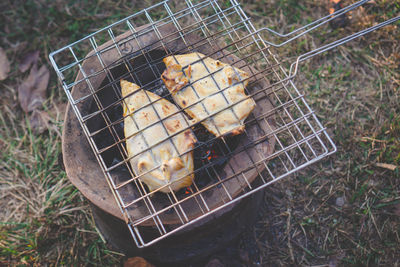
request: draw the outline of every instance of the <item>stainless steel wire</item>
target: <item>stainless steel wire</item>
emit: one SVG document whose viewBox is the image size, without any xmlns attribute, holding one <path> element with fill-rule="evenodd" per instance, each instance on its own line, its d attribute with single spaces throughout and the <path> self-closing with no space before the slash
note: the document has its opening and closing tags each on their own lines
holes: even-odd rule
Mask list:
<svg viewBox="0 0 400 267">
<path fill-rule="evenodd" d="M 397 17 L 298 56 L 296 61 L 281 60 L 271 51 L 271 47 L 281 47 L 314 30 L 328 22 L 364 4 L 367 0 L 360 1 L 283 35 L 269 28 L 256 29 L 249 18 L 236 0 L 228 2 L 185 0 L 182 5 L 172 7 L 169 1 L 163 1 L 110 25 L 58 50 L 51 53 L 49 57 L 76 116 L 91 147 L 137 246 L 144 247 L 155 243 L 225 208 L 283 178 L 335 152 L 337 148 L 293 81 L 300 62 L 400 19 Z M 172 138 L 195 126 L 186 120 L 188 127 L 171 134 L 163 125 L 167 137 L 133 155 L 127 153 L 124 142 L 133 136 L 121 136 L 118 129 L 126 118 L 122 114 L 116 118 L 114 110 L 125 102 L 118 84 L 120 79 L 140 80 L 139 73 L 147 72 L 157 78 L 138 84 L 143 88 L 154 90 L 160 86 L 161 71 L 156 67 L 165 56 L 173 56 L 180 53 L 195 51 L 206 44 L 212 47 L 206 56 L 222 61 L 229 56 L 235 56 L 231 64 L 249 67 L 248 88 L 246 93 L 259 104 L 267 98 L 274 108 L 250 116 L 246 121 L 242 140 L 248 141 L 234 148 L 226 137 L 214 138 L 197 144 L 196 148 L 213 144 L 219 139 L 218 146 L 223 155 L 216 161 L 207 159 L 201 168 L 193 171 L 196 176 L 200 173 L 211 178 L 208 184 L 202 185 L 195 179 L 192 186 L 184 194 L 170 190 L 161 204 L 158 192 L 169 184 L 150 192 L 139 178 L 161 166 L 156 167 L 136 175 L 129 165 L 130 160 L 144 151 L 149 151 L 163 142 L 170 142 L 177 151 Z M 148 96 L 149 103 L 141 108 L 152 107 L 159 120 L 140 130 L 139 134 L 158 123 L 167 120 L 180 112 L 175 112 L 162 119 Z M 208 115 L 205 120 L 229 109 L 238 118 L 233 108 L 237 103 L 230 103 L 225 97 L 226 109 L 211 113 L 203 106 Z M 229 160 L 239 154 L 247 158 L 249 165 L 239 168 Z M 117 98 L 105 103 L 100 96 L 106 91 L 110 91 Z M 159 234 L 146 237 L 142 229 L 150 225 Z M 273 150 L 268 153 L 258 150 L 266 142 L 273 142 Z M 106 159 L 105 154 L 115 152 L 121 159 L 111 163 Z M 152 43 L 143 44 L 142 37 L 152 33 L 157 39 Z M 279 43 L 268 41 L 265 37 L 265 33 L 285 39 Z M 123 167 L 126 175 L 123 181 L 116 179 L 115 172 Z M 88 70 L 84 65 L 90 60 L 97 60 L 97 68 Z M 174 51 L 169 50 L 170 45 L 178 40 L 185 45 Z M 99 145 L 98 136 L 106 134 L 109 138 L 107 145 Z M 218 166 L 221 159 L 225 160 L 225 167 L 228 173 L 223 176 Z M 235 193 L 230 189 L 233 181 L 241 186 L 240 191 Z M 112 70 L 118 67 L 124 68 L 124 74 L 118 77 Z M 129 188 L 135 188 L 136 196 L 127 196 L 124 192 Z M 163 57 L 152 58 L 151 51 L 163 51 Z M 110 63 L 107 56 L 110 51 L 119 56 Z M 73 91 L 78 87 L 87 92 L 76 97 Z M 204 99 L 193 89 L 198 101 L 192 105 L 202 104 Z M 218 201 L 209 199 L 210 192 L 218 192 Z M 263 133 L 254 137 L 251 131 L 252 126 Z M 93 120 L 101 120 L 103 125 L 96 127 L 91 126 Z M 174 30 L 166 34 L 162 29 L 171 24 Z M 143 58 L 143 63 L 132 63 L 131 58 Z M 176 220 L 172 227 L 167 218 L 175 216 Z M 187 207 L 188 202 L 197 216 L 192 216 Z M 217 86 L 213 72 L 209 71 L 207 77 L 211 77 Z M 227 91 L 228 87 L 218 89 L 217 95 Z M 283 67 L 283 62 L 289 63 L 290 69 Z M 95 80 L 100 77 L 104 79 L 102 84 Z M 191 35 L 199 36 L 194 43 Z M 198 62 L 207 67 L 199 56 Z M 138 218 L 135 210 L 142 210 Z M 96 108 L 88 109 L 89 103 Z"/>
</svg>

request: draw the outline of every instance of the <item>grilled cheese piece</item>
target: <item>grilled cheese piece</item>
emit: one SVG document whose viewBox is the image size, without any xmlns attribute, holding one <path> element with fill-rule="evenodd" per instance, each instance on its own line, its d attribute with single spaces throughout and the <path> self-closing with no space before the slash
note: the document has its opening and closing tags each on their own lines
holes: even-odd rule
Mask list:
<svg viewBox="0 0 400 267">
<path fill-rule="evenodd" d="M 180 112 L 166 119 L 164 118 L 179 111 L 177 107 L 168 101 L 153 93 L 142 89 L 136 84 L 121 79 L 122 96 L 126 99 L 123 100 L 124 132 L 126 139 L 126 146 L 129 157 L 134 157 L 130 159 L 130 163 L 135 173 L 139 178 L 143 182 L 149 187 L 150 191 L 155 190 L 171 182 L 169 187 L 164 187 L 160 191 L 166 193 L 170 192 L 170 188 L 175 191 L 191 185 L 194 178 L 193 170 L 194 168 L 192 150 L 196 141 L 195 137 L 190 128 L 172 137 L 169 137 L 179 131 L 189 127 L 188 120 L 182 112 Z M 163 141 L 159 144 L 155 144 L 161 141 Z"/>
<path fill-rule="evenodd" d="M 167 68 L 163 73 L 161 77 L 176 103 L 195 120 L 202 123 L 211 133 L 218 137 L 227 134 L 236 135 L 244 132 L 244 121 L 252 111 L 256 105 L 253 99 L 245 94 L 244 89 L 247 85 L 249 75 L 244 71 L 208 57 L 200 53 L 191 53 L 189 54 L 169 56 L 163 59 Z"/>
</svg>

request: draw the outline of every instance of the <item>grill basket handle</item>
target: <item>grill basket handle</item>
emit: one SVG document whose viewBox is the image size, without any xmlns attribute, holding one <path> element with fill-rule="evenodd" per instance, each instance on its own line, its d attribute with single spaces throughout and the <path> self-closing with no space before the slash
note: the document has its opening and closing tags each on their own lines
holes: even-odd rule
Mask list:
<svg viewBox="0 0 400 267">
<path fill-rule="evenodd" d="M 290 32 L 285 34 L 281 34 L 267 27 L 261 28 L 260 31 L 267 31 L 281 38 L 286 38 L 291 37 L 285 41 L 279 43 L 275 43 L 268 41 L 264 40 L 264 42 L 272 46 L 277 47 L 281 47 L 294 40 L 302 36 L 339 17 L 350 11 L 355 9 L 362 5 L 371 0 L 361 0 L 351 5 L 347 6 L 332 13 L 316 20 L 306 25 L 296 29 Z"/>
<path fill-rule="evenodd" d="M 381 23 L 371 27 L 345 37 L 315 49 L 299 56 L 296 61 L 291 64 L 289 74 L 289 79 L 290 79 L 296 76 L 298 68 L 298 64 L 301 62 L 306 60 L 314 56 L 322 53 L 329 50 L 346 43 L 356 38 L 366 35 L 366 34 L 388 25 L 397 21 L 400 20 L 400 16 L 398 16 L 385 21 Z"/>
<path fill-rule="evenodd" d="M 288 38 L 288 39 L 279 43 L 271 42 L 263 39 L 264 42 L 269 45 L 277 48 L 281 47 L 294 40 L 302 36 L 339 17 L 352 10 L 353 10 L 370 1 L 371 0 L 362 0 L 355 3 L 335 11 L 331 14 L 327 15 L 312 22 L 304 26 L 298 28 L 288 33 L 282 34 L 275 31 L 270 28 L 266 27 L 260 29 L 259 32 L 266 31 L 281 38 Z M 286 79 L 291 79 L 295 77 L 297 73 L 299 63 L 304 61 L 314 56 L 329 50 L 346 43 L 354 39 L 362 36 L 373 31 L 400 20 L 400 16 L 398 16 L 371 27 L 345 37 L 320 47 L 298 56 L 296 61 L 291 64 L 289 72 L 289 77 Z"/>
</svg>

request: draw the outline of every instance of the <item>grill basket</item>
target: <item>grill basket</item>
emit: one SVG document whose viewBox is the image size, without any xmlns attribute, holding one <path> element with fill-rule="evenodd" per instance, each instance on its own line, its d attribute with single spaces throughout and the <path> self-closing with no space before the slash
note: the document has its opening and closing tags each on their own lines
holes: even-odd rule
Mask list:
<svg viewBox="0 0 400 267">
<path fill-rule="evenodd" d="M 186 1 L 180 4 L 164 1 L 110 25 L 84 38 L 50 54 L 50 59 L 68 98 L 70 107 L 75 113 L 138 247 L 148 246 L 174 233 L 307 166 L 335 152 L 336 147 L 315 114 L 293 82 L 300 62 L 395 21 L 397 17 L 299 56 L 292 62 L 280 59 L 274 52 L 278 48 L 363 4 L 368 1 L 360 1 L 287 34 L 280 34 L 269 28 L 256 29 L 237 1 L 221 3 L 217 1 Z M 123 134 L 122 104 L 126 100 L 121 96 L 120 79 L 126 79 L 169 100 L 169 95 L 160 78 L 164 66 L 163 57 L 190 52 L 201 52 L 207 56 L 246 70 L 250 75 L 246 93 L 256 101 L 257 109 L 245 120 L 245 133 L 235 137 L 229 136 L 200 138 L 201 130 L 199 124 L 190 126 L 198 138 L 194 151 L 195 158 L 194 181 L 191 187 L 165 194 L 156 191 L 150 192 L 131 168 L 125 145 L 126 138 Z M 140 227 L 150 225 L 156 229 L 158 235 L 144 236 Z M 266 35 L 283 39 L 279 44 L 263 39 Z M 174 224 L 165 223 L 168 218 L 175 218 Z"/>
</svg>

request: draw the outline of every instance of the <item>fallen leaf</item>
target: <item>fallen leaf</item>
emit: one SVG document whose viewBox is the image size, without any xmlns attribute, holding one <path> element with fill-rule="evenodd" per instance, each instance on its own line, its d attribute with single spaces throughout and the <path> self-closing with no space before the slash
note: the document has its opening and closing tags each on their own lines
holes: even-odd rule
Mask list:
<svg viewBox="0 0 400 267">
<path fill-rule="evenodd" d="M 23 58 L 22 62 L 19 65 L 19 69 L 21 72 L 25 72 L 26 71 L 30 68 L 32 64 L 36 64 L 37 61 L 39 57 L 39 51 L 37 50 L 26 54 Z"/>
<path fill-rule="evenodd" d="M 48 68 L 44 65 L 39 69 L 37 76 L 35 86 L 31 96 L 31 100 L 28 106 L 28 111 L 32 111 L 38 107 L 40 107 L 45 100 L 46 98 L 46 92 L 50 76 L 50 73 Z"/>
<path fill-rule="evenodd" d="M 44 64 L 38 71 L 36 63 L 32 67 L 28 77 L 18 88 L 18 98 L 21 108 L 26 112 L 32 111 L 41 106 L 44 101 L 46 97 L 46 90 L 48 85 L 50 74 L 48 69 Z"/>
<path fill-rule="evenodd" d="M 29 75 L 26 79 L 18 88 L 18 98 L 21 108 L 26 112 L 28 112 L 28 107 L 33 89 L 35 81 L 36 81 L 37 66 L 35 65 L 34 65 L 31 70 Z"/>
<path fill-rule="evenodd" d="M 218 259 L 213 259 L 209 261 L 205 266 L 206 267 L 224 267 L 225 265 Z"/>
<path fill-rule="evenodd" d="M 10 70 L 10 63 L 4 50 L 1 46 L 0 48 L 0 80 L 3 80 L 7 78 Z"/>
<path fill-rule="evenodd" d="M 154 267 L 154 265 L 153 265 L 148 262 L 143 258 L 139 257 L 132 257 L 134 258 L 129 258 L 125 261 L 123 266 L 126 267 Z"/>
<path fill-rule="evenodd" d="M 36 134 L 40 134 L 49 129 L 50 117 L 48 113 L 46 111 L 34 110 L 31 115 L 30 118 L 30 124 L 32 131 Z"/>
</svg>

